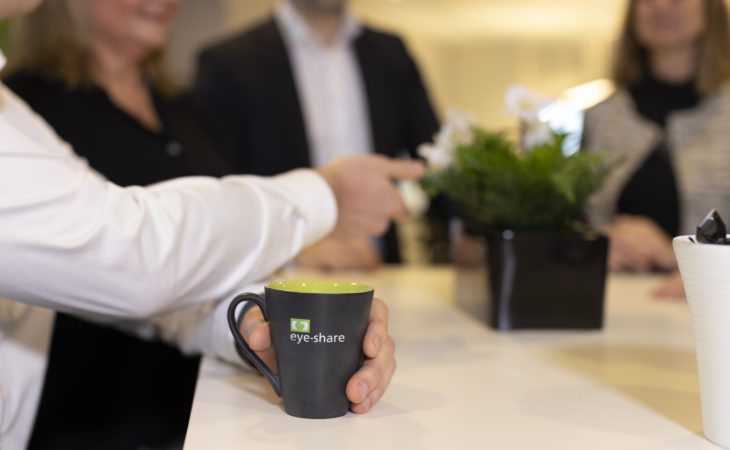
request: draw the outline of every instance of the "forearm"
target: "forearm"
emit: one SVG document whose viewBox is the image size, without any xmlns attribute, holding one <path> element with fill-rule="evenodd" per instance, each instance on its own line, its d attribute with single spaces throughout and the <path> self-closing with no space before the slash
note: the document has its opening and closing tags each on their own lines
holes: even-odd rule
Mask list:
<svg viewBox="0 0 730 450">
<path fill-rule="evenodd" d="M 221 301 L 214 301 L 201 305 L 153 317 L 143 322 L 119 322 L 112 326 L 145 340 L 161 340 L 178 348 L 181 352 L 191 355 L 200 355 L 218 358 L 230 363 L 245 366 L 235 349 L 233 338 L 227 324 L 227 311 L 230 301 L 228 299 Z M 257 292 L 264 289 L 259 285 L 238 289 L 242 292 L 247 291 Z"/>
<path fill-rule="evenodd" d="M 194 178 L 176 180 L 145 189 L 137 187 L 123 189 L 108 182 L 76 160 L 34 148 L 10 152 L 0 148 L 0 284 L 0 295 L 59 310 L 113 317 L 140 318 L 230 295 L 236 287 L 263 277 L 294 256 L 304 246 L 324 236 L 335 224 L 336 206 L 331 192 L 322 178 L 309 170 L 273 179 L 250 177 L 230 177 L 226 179 Z"/>
</svg>

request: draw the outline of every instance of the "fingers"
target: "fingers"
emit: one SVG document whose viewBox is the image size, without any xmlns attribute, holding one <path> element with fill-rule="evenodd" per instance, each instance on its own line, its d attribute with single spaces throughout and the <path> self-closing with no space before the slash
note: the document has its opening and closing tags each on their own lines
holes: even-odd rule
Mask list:
<svg viewBox="0 0 730 450">
<path fill-rule="evenodd" d="M 335 233 L 332 235 L 338 238 L 352 239 L 383 235 L 388 229 L 392 218 L 398 218 L 407 213 L 402 202 L 394 204 L 394 206 L 383 206 L 376 208 L 372 207 L 368 209 L 363 208 L 358 211 L 347 211 L 347 216 L 342 218 Z M 383 202 L 383 197 L 373 196 L 372 201 L 378 201 Z M 399 200 L 390 200 L 396 202 Z"/>
<path fill-rule="evenodd" d="M 367 239 L 353 239 L 348 242 L 345 250 L 347 254 L 345 269 L 350 269 L 373 270 L 379 267 L 381 263 L 381 259 L 378 251 L 373 244 L 371 240 Z"/>
<path fill-rule="evenodd" d="M 676 262 L 671 244 L 671 239 L 658 225 L 648 218 L 632 216 L 621 216 L 608 231 L 611 241 L 611 250 L 609 258 L 609 267 L 614 270 L 648 271 L 655 268 L 664 269 L 676 269 Z"/>
<path fill-rule="evenodd" d="M 378 299 L 373 300 L 368 327 L 363 342 L 363 350 L 367 358 L 363 365 L 348 383 L 346 390 L 347 397 L 352 403 L 351 410 L 356 413 L 365 413 L 376 404 L 388 387 L 396 367 L 395 358 L 395 345 L 392 339 L 388 334 L 388 309 L 384 302 Z"/>
<path fill-rule="evenodd" d="M 677 269 L 677 263 L 673 248 L 671 243 L 671 239 L 667 237 L 667 241 L 663 241 L 657 246 L 657 250 L 654 257 L 654 262 L 657 267 L 664 270 L 668 270 Z"/>
<path fill-rule="evenodd" d="M 297 263 L 303 266 L 314 267 L 323 270 L 372 270 L 377 268 L 381 262 L 379 253 L 370 240 L 366 238 L 358 238 L 354 239 L 330 237 L 319 242 L 303 250 L 296 258 Z"/>
<path fill-rule="evenodd" d="M 276 369 L 274 350 L 271 342 L 269 325 L 264 319 L 261 311 L 258 307 L 254 307 L 248 310 L 241 323 L 240 331 L 250 348 L 270 367 L 275 371 Z"/>
<path fill-rule="evenodd" d="M 385 303 L 378 299 L 373 299 L 368 325 L 363 342 L 363 351 L 367 357 L 361 368 L 351 377 L 346 387 L 346 394 L 351 403 L 351 410 L 356 413 L 365 413 L 377 403 L 387 389 L 389 385 L 396 368 L 395 355 L 395 345 L 392 338 L 388 334 L 389 311 Z M 272 370 L 276 371 L 275 357 L 270 337 L 269 324 L 265 321 L 259 307 L 249 309 L 241 322 L 240 332 L 251 348 Z"/>
<path fill-rule="evenodd" d="M 357 205 L 362 213 L 362 220 L 368 221 L 372 224 L 371 231 L 375 234 L 379 235 L 385 232 L 392 219 L 397 219 L 407 217 L 408 211 L 400 193 L 394 184 L 382 173 L 380 177 L 372 177 L 363 181 L 360 187 L 362 193 L 358 198 L 359 204 Z"/>
<path fill-rule="evenodd" d="M 372 208 L 386 214 L 388 219 L 404 217 L 407 213 L 407 209 L 403 200 L 393 181 L 406 180 L 418 180 L 425 174 L 425 166 L 421 161 L 397 160 L 380 155 L 366 155 L 360 163 L 361 170 L 365 170 L 365 177 L 359 185 L 364 194 L 361 198 L 366 208 Z M 381 231 L 386 231 L 384 227 Z"/>
<path fill-rule="evenodd" d="M 609 259 L 609 265 L 614 270 L 644 271 L 651 269 L 651 258 L 639 244 L 632 242 L 632 237 L 618 230 L 615 230 L 610 233 L 611 241 Z"/>
<path fill-rule="evenodd" d="M 383 214 L 378 214 L 366 215 L 357 213 L 353 215 L 352 211 L 348 211 L 346 215 L 344 212 L 340 217 L 336 228 L 331 235 L 331 237 L 338 239 L 368 238 L 372 236 L 376 236 L 384 234 L 387 230 L 390 224 L 390 219 Z"/>
<path fill-rule="evenodd" d="M 611 247 L 609 253 L 608 260 L 608 264 L 609 270 L 614 271 L 619 271 L 625 269 L 625 260 L 621 254 L 612 246 Z"/>
<path fill-rule="evenodd" d="M 375 358 L 381 350 L 383 344 L 388 337 L 388 324 L 389 312 L 387 307 L 384 302 L 376 298 L 373 302 L 371 309 L 368 327 L 363 342 L 363 351 L 368 358 Z"/>
<path fill-rule="evenodd" d="M 395 160 L 383 158 L 384 168 L 385 174 L 392 180 L 398 181 L 399 180 L 417 180 L 421 178 L 425 175 L 425 167 L 423 163 L 424 162 L 412 160 Z"/>
<path fill-rule="evenodd" d="M 386 206 L 386 212 L 390 219 L 400 219 L 408 216 L 408 210 L 397 188 L 392 183 L 388 183 L 383 187 L 382 198 L 390 199 L 389 200 Z M 385 232 L 384 228 L 383 232 Z"/>
<path fill-rule="evenodd" d="M 634 244 L 626 240 L 625 237 L 618 237 L 612 246 L 613 260 L 619 270 L 640 271 L 647 271 L 651 269 L 652 263 L 650 255 L 639 245 Z"/>
<path fill-rule="evenodd" d="M 671 299 L 676 300 L 685 297 L 684 289 L 681 277 L 679 273 L 675 273 L 667 278 L 661 286 L 653 292 L 653 297 L 660 299 Z"/>
<path fill-rule="evenodd" d="M 351 410 L 356 413 L 361 414 L 366 412 L 372 408 L 382 396 L 389 385 L 396 368 L 395 357 L 395 346 L 392 338 L 388 337 L 383 343 L 381 350 L 375 358 L 367 360 L 365 362 L 359 371 L 355 373 L 348 383 L 346 390 L 347 396 L 351 403 Z"/>
<path fill-rule="evenodd" d="M 363 237 L 383 234 L 387 229 L 391 220 L 407 216 L 407 208 L 393 182 L 395 180 L 415 180 L 425 175 L 425 167 L 421 161 L 394 160 L 380 155 L 357 155 L 335 159 L 318 170 L 331 187 L 338 204 L 338 220 L 334 233 L 340 237 Z"/>
</svg>

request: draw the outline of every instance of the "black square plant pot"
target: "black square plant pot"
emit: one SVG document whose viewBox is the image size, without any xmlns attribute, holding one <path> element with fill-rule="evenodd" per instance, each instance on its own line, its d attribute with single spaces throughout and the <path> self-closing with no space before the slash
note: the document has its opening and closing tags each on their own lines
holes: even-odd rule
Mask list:
<svg viewBox="0 0 730 450">
<path fill-rule="evenodd" d="M 487 307 L 487 322 L 492 328 L 500 330 L 529 329 L 601 329 L 603 324 L 604 291 L 607 268 L 608 238 L 596 233 L 527 232 L 503 230 L 483 232 L 487 245 L 487 267 L 489 282 L 489 303 Z"/>
</svg>

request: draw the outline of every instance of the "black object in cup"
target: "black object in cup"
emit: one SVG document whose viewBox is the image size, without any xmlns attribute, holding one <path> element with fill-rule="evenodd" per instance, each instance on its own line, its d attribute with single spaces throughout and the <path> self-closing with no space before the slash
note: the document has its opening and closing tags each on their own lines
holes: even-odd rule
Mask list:
<svg viewBox="0 0 730 450">
<path fill-rule="evenodd" d="M 712 209 L 707 215 L 697 228 L 695 239 L 700 243 L 728 245 L 726 225 L 716 210 Z"/>
<path fill-rule="evenodd" d="M 364 284 L 323 281 L 278 281 L 267 284 L 264 295 L 249 293 L 238 295 L 230 305 L 228 311 L 228 323 L 239 350 L 268 380 L 277 394 L 283 398 L 285 411 L 290 415 L 307 418 L 329 418 L 342 416 L 348 412 L 349 404 L 345 390 L 348 381 L 361 365 L 363 359 L 362 346 L 374 293 L 371 287 Z M 251 349 L 241 335 L 235 314 L 238 305 L 246 301 L 253 302 L 259 306 L 270 326 L 272 342 L 275 350 L 278 373 L 274 373 Z"/>
</svg>

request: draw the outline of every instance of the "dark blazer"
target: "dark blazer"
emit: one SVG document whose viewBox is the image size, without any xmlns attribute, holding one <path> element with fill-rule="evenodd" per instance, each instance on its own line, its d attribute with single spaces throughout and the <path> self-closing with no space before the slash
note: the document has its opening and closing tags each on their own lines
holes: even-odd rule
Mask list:
<svg viewBox="0 0 730 450">
<path fill-rule="evenodd" d="M 226 41 L 208 48 L 201 53 L 194 93 L 211 118 L 236 171 L 262 175 L 272 175 L 296 168 L 311 166 L 310 149 L 291 62 L 281 33 L 275 20 L 271 19 Z M 398 37 L 365 26 L 353 44 L 365 89 L 372 141 L 377 152 L 389 156 L 410 153 L 413 157 L 419 144 L 431 140 L 438 127 L 437 119 L 416 65 L 403 43 Z M 385 262 L 396 262 L 400 260 L 393 229 L 386 235 Z"/>
</svg>

